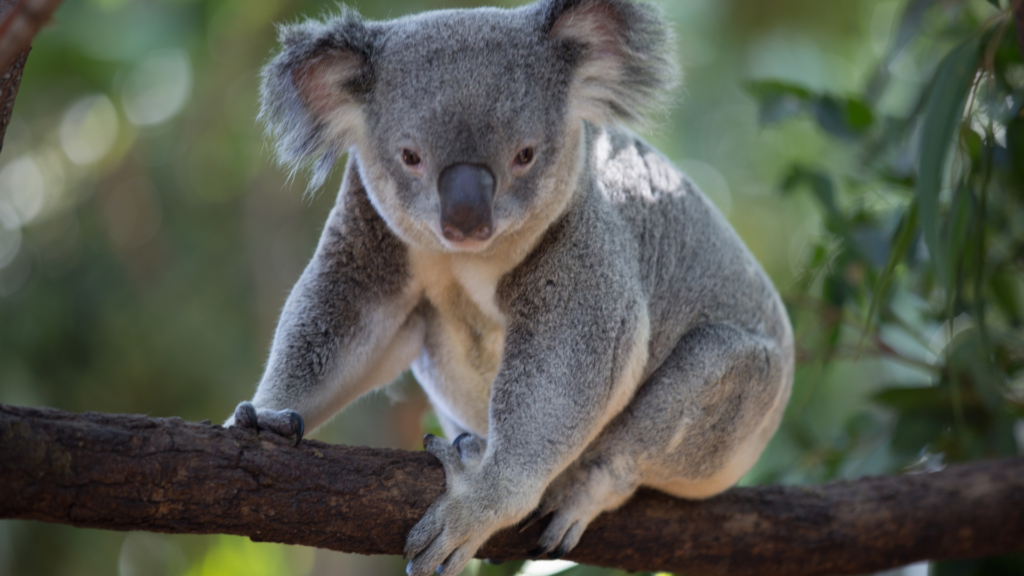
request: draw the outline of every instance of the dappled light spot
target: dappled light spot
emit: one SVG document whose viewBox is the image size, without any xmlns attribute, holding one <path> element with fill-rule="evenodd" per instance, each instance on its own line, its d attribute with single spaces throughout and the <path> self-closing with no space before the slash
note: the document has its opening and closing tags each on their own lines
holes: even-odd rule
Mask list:
<svg viewBox="0 0 1024 576">
<path fill-rule="evenodd" d="M 114 145 L 118 134 L 118 121 L 117 114 L 109 98 L 101 93 L 85 97 L 74 103 L 67 111 L 60 126 L 60 139 L 63 150 L 70 160 L 78 165 L 90 165 L 104 158 Z"/>
<path fill-rule="evenodd" d="M 16 213 L 21 223 L 28 223 L 35 219 L 43 208 L 45 203 L 44 177 L 38 165 L 29 156 L 21 156 L 5 166 L 0 171 L 0 201 L 8 204 Z"/>
<path fill-rule="evenodd" d="M 19 218 L 12 207 L 6 203 L 0 202 L 0 269 L 2 269 L 12 262 L 17 255 L 22 243 L 22 238 Z"/>
<path fill-rule="evenodd" d="M 180 112 L 189 99 L 192 89 L 192 66 L 187 54 L 181 48 L 156 53 L 143 60 L 131 73 L 126 80 L 122 93 L 125 114 L 133 124 L 141 126 L 155 125 L 166 121 Z"/>
</svg>

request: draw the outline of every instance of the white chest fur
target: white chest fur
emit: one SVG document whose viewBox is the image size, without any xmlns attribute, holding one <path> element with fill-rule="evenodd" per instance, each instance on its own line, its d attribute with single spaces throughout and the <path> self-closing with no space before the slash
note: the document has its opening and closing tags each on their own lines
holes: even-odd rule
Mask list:
<svg viewBox="0 0 1024 576">
<path fill-rule="evenodd" d="M 415 251 L 410 256 L 415 281 L 433 308 L 428 315 L 423 353 L 412 364 L 413 372 L 426 391 L 438 413 L 460 429 L 485 437 L 488 430 L 488 411 L 491 387 L 500 365 L 505 333 L 505 319 L 496 305 L 495 292 L 498 280 L 506 269 L 492 260 L 466 255 L 439 254 Z"/>
</svg>

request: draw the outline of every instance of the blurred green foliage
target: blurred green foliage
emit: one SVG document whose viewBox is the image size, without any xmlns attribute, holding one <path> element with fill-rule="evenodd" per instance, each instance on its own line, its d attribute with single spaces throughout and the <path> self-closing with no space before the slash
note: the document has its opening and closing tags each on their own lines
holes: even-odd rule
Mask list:
<svg viewBox="0 0 1024 576">
<path fill-rule="evenodd" d="M 951 462 L 1020 454 L 1024 445 L 1024 123 L 1024 68 L 1004 0 L 662 0 L 677 31 L 686 77 L 677 106 L 648 138 L 690 174 L 729 218 L 783 292 L 797 328 L 800 367 L 784 425 L 744 484 L 812 482 L 937 468 Z M 79 0 L 66 2 L 34 44 L 0 160 L 0 403 L 218 420 L 253 392 L 283 299 L 312 252 L 341 174 L 312 199 L 273 164 L 255 118 L 258 70 L 275 46 L 273 23 L 335 10 L 333 2 L 314 0 Z M 0 575 L 240 575 L 401 574 L 404 562 L 251 542 L 242 538 L 113 533 L 5 520 L 0 523 Z M 432 419 L 416 386 L 407 376 L 386 391 L 361 400 L 316 434 L 325 441 L 413 448 Z M 934 575 L 1024 574 L 1024 560 L 1019 556 L 932 566 Z M 379 0 L 358 7 L 369 18 L 387 18 L 428 9 L 481 5 L 469 1 Z M 471 564 L 467 575 L 551 574 L 565 564 Z M 622 574 L 576 566 L 563 575 Z"/>
</svg>

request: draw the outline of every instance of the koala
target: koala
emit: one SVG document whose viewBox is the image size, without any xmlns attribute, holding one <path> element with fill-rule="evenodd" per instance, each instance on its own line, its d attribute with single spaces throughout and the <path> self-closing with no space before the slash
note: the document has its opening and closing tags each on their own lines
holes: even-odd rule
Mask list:
<svg viewBox="0 0 1024 576">
<path fill-rule="evenodd" d="M 344 6 L 336 16 L 280 27 L 280 50 L 262 70 L 261 115 L 281 162 L 295 170 L 311 166 L 310 188 L 320 188 L 342 155 L 348 154 L 343 183 L 314 255 L 284 305 L 265 371 L 251 402 L 242 402 L 226 424 L 267 431 L 300 441 L 306 428 L 316 428 L 354 399 L 393 380 L 409 367 L 431 401 L 448 441 L 428 434 L 423 445 L 444 465 L 446 488 L 408 535 L 405 549 L 411 576 L 457 575 L 492 533 L 506 527 L 550 516 L 533 556 L 560 557 L 572 550 L 596 515 L 620 506 L 642 485 L 682 498 L 703 499 L 731 487 L 751 468 L 777 428 L 789 397 L 794 367 L 793 335 L 785 307 L 769 278 L 721 214 L 670 161 L 624 125 L 644 120 L 664 105 L 676 78 L 671 34 L 655 6 L 627 0 L 543 0 L 524 7 L 434 11 L 383 22 L 368 21 Z"/>
</svg>

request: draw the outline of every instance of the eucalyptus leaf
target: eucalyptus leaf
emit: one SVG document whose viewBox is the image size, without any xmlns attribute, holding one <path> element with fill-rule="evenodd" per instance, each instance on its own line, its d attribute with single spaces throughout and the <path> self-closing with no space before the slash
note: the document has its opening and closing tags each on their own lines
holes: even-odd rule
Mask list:
<svg viewBox="0 0 1024 576">
<path fill-rule="evenodd" d="M 882 302 L 888 292 L 897 266 L 912 244 L 917 225 L 918 211 L 918 206 L 916 201 L 909 206 L 902 220 L 897 232 L 884 269 L 880 276 L 875 288 L 867 318 L 867 328 L 870 328 L 876 313 L 881 309 Z"/>
<path fill-rule="evenodd" d="M 982 36 L 974 36 L 951 51 L 940 64 L 928 98 L 923 119 L 916 191 L 918 199 L 920 221 L 925 240 L 932 258 L 933 267 L 941 283 L 949 290 L 951 284 L 951 276 L 945 261 L 946 252 L 940 241 L 940 197 L 950 149 L 953 145 L 953 137 L 961 123 L 966 100 L 974 81 L 982 44 Z"/>
</svg>

